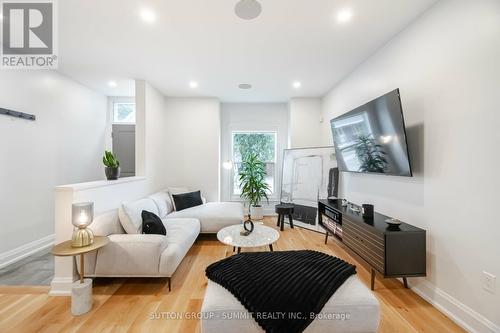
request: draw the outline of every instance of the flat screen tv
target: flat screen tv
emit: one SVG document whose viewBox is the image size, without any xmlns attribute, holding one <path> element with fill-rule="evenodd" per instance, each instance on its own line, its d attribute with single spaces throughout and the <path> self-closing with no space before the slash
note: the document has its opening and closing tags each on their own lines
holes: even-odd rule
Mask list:
<svg viewBox="0 0 500 333">
<path fill-rule="evenodd" d="M 345 114 L 331 120 L 331 127 L 339 170 L 346 172 L 369 173 L 412 177 L 412 171 L 408 152 L 407 139 L 399 90 L 396 89 Z"/>
</svg>

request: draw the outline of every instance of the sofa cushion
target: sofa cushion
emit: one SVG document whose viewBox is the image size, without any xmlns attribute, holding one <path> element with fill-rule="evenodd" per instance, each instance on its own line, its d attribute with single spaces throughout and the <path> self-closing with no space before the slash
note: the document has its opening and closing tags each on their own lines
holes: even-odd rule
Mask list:
<svg viewBox="0 0 500 333">
<path fill-rule="evenodd" d="M 200 223 L 198 219 L 184 218 L 178 219 L 165 219 L 163 222 L 167 231 L 167 247 L 163 252 L 160 259 L 160 266 L 159 271 L 162 276 L 172 276 L 178 266 L 194 243 L 200 232 Z"/>
<path fill-rule="evenodd" d="M 186 193 L 190 191 L 188 187 L 168 187 L 168 189 L 167 189 L 170 194 L 170 195 L 175 194 L 179 194 Z"/>
<path fill-rule="evenodd" d="M 141 215 L 142 217 L 142 233 L 145 234 L 153 234 L 166 235 L 166 230 L 163 224 L 161 219 L 155 214 L 154 213 L 143 210 Z"/>
<path fill-rule="evenodd" d="M 120 223 L 128 234 L 138 234 L 142 233 L 142 211 L 145 210 L 153 213 L 159 216 L 159 211 L 157 206 L 153 200 L 149 198 L 145 198 L 133 202 L 125 203 L 120 207 L 119 212 Z"/>
<path fill-rule="evenodd" d="M 173 194 L 172 197 L 177 211 L 180 211 L 189 208 L 201 205 L 203 204 L 201 197 L 201 192 L 199 191 L 195 191 L 197 192 L 191 192 L 179 194 Z"/>
<path fill-rule="evenodd" d="M 237 224 L 242 223 L 243 219 L 243 204 L 236 202 L 211 202 L 202 205 L 178 211 L 173 212 L 167 216 L 167 220 L 173 218 L 195 218 L 199 220 L 201 225 L 201 233 L 216 233 L 224 227 Z"/>
<path fill-rule="evenodd" d="M 167 237 L 162 235 L 130 234 L 117 234 L 108 236 L 109 243 L 98 251 L 95 274 L 99 276 L 158 276 L 159 272 L 159 264 L 161 255 L 168 246 Z"/>
<path fill-rule="evenodd" d="M 118 215 L 118 211 L 119 210 L 116 209 L 103 213 L 95 217 L 93 221 L 89 227 L 93 232 L 94 236 L 107 236 L 111 234 L 121 234 L 125 233 L 125 232 L 120 222 Z"/>
<path fill-rule="evenodd" d="M 149 196 L 155 203 L 157 206 L 159 211 L 159 215 L 158 216 L 163 219 L 164 218 L 170 213 L 174 210 L 172 201 L 170 196 L 167 190 L 165 190 L 153 194 Z"/>
</svg>

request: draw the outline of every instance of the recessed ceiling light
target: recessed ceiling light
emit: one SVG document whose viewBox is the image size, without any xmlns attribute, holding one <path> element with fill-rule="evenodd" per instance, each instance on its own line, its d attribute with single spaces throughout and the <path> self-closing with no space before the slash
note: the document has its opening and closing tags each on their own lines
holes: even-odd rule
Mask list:
<svg viewBox="0 0 500 333">
<path fill-rule="evenodd" d="M 252 88 L 252 85 L 251 84 L 243 83 L 238 85 L 239 89 L 247 90 Z"/>
<path fill-rule="evenodd" d="M 300 81 L 296 81 L 294 82 L 293 83 L 293 87 L 296 89 L 300 88 L 302 85 Z"/>
<path fill-rule="evenodd" d="M 190 88 L 198 88 L 199 84 L 197 81 L 190 81 L 189 84 Z"/>
<path fill-rule="evenodd" d="M 352 10 L 349 8 L 345 8 L 340 10 L 339 10 L 337 14 L 337 21 L 340 23 L 346 23 L 352 20 L 353 14 Z"/>
<path fill-rule="evenodd" d="M 112 88 L 117 87 L 117 83 L 116 82 L 111 80 L 112 81 L 108 81 L 108 86 L 112 87 L 114 87 Z"/>
<path fill-rule="evenodd" d="M 260 3 L 256 0 L 241 0 L 236 4 L 235 9 L 235 14 L 240 18 L 246 20 L 251 20 L 256 18 L 260 15 L 262 11 L 262 7 Z"/>
<path fill-rule="evenodd" d="M 144 8 L 142 9 L 141 9 L 139 14 L 141 19 L 145 22 L 150 23 L 154 23 L 156 20 L 156 15 L 154 11 L 148 8 Z"/>
</svg>

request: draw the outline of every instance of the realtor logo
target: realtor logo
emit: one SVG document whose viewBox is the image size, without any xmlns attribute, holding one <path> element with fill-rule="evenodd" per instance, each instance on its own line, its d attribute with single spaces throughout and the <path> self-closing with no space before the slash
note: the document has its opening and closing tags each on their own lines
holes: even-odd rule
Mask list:
<svg viewBox="0 0 500 333">
<path fill-rule="evenodd" d="M 56 5 L 54 0 L 35 1 L 1 0 L 2 16 L 2 52 L 1 67 L 4 69 L 13 68 L 50 69 L 57 68 L 56 41 L 55 9 Z"/>
</svg>

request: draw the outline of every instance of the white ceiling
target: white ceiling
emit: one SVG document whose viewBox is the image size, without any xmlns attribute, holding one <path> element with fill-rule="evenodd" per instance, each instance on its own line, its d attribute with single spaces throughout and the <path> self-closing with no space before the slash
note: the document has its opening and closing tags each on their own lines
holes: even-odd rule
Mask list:
<svg viewBox="0 0 500 333">
<path fill-rule="evenodd" d="M 240 20 L 234 13 L 235 0 L 59 0 L 59 71 L 94 89 L 111 96 L 125 96 L 134 94 L 133 79 L 145 79 L 168 96 L 213 96 L 227 102 L 273 102 L 286 101 L 292 97 L 311 97 L 323 95 L 365 59 L 438 0 L 260 0 L 263 8 L 261 17 L 251 21 Z M 336 13 L 343 8 L 351 8 L 354 16 L 348 24 L 338 24 Z M 145 7 L 153 10 L 157 16 L 156 23 L 144 23 L 138 12 Z M 250 83 L 254 87 L 250 90 L 238 90 L 239 83 Z M 192 90 L 188 83 L 193 80 L 200 82 L 198 88 Z M 298 91 L 291 86 L 298 79 L 303 85 Z M 108 87 L 109 80 L 117 81 L 117 88 Z"/>
</svg>

